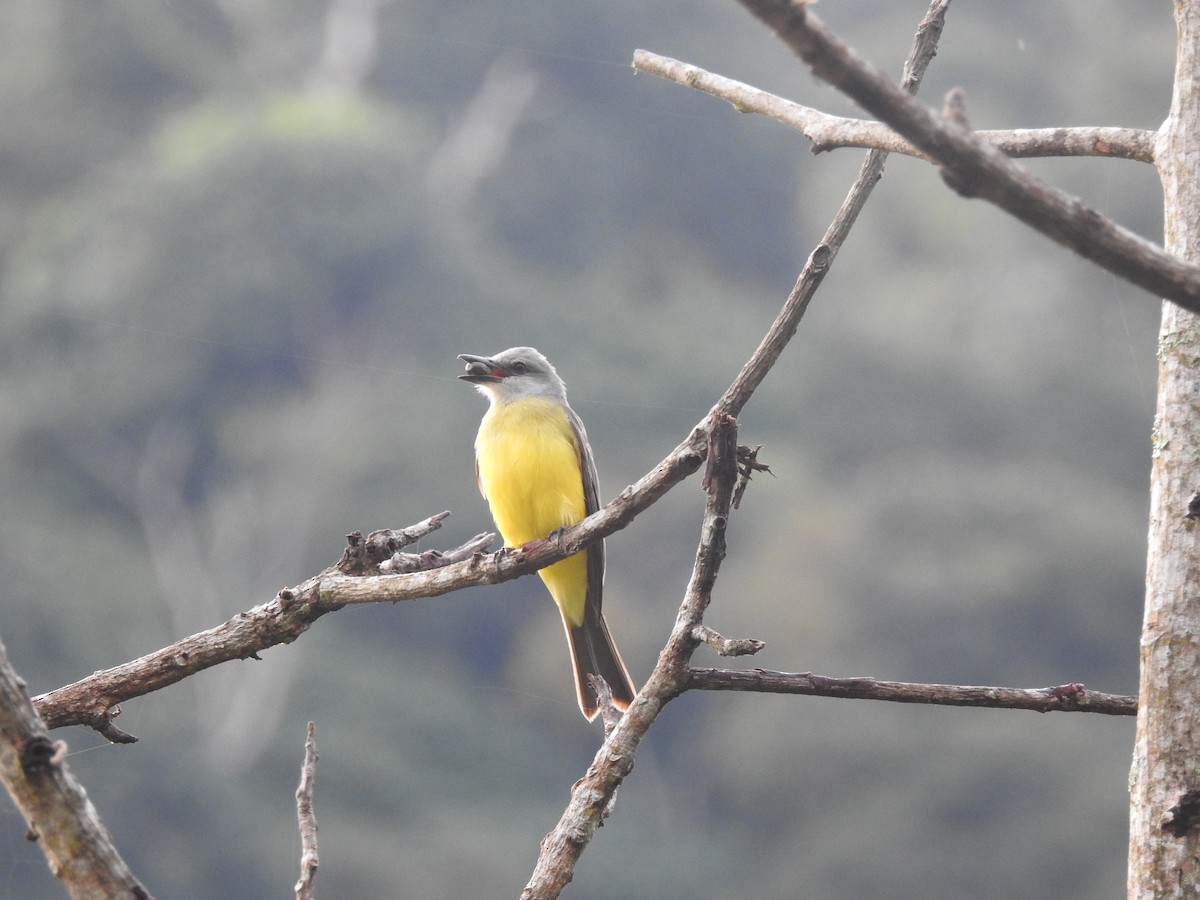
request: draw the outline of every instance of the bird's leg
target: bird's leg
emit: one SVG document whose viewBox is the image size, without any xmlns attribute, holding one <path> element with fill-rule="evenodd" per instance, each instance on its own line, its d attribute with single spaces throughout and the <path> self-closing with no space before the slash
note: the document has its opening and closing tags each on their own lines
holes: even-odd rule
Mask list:
<svg viewBox="0 0 1200 900">
<path fill-rule="evenodd" d="M 518 557 L 526 555 L 540 549 L 543 545 L 547 543 L 548 538 L 544 537 L 540 538 L 536 538 L 521 545 L 512 550 Z"/>
<path fill-rule="evenodd" d="M 550 532 L 545 536 L 540 538 L 536 538 L 516 548 L 516 552 L 520 555 L 524 555 L 535 551 L 551 542 L 558 543 L 569 526 L 563 525 Z"/>
</svg>

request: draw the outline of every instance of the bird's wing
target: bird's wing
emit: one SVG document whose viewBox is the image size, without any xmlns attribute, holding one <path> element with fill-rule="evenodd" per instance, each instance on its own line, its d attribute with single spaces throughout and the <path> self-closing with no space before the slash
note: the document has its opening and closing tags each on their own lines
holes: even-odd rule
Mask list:
<svg viewBox="0 0 1200 900">
<path fill-rule="evenodd" d="M 593 456 L 583 423 L 575 412 L 568 405 L 566 409 L 568 419 L 571 425 L 576 446 L 578 451 L 585 505 L 585 516 L 594 513 L 600 508 L 598 476 Z M 590 545 L 587 552 L 587 563 L 588 583 L 587 604 L 594 612 L 599 613 L 601 604 L 603 580 L 605 569 L 605 554 L 604 541 Z"/>
</svg>

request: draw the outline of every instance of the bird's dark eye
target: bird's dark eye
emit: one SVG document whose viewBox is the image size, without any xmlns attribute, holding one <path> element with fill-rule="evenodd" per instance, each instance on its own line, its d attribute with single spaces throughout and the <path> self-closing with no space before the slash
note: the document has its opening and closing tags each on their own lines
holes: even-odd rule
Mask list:
<svg viewBox="0 0 1200 900">
<path fill-rule="evenodd" d="M 526 363 L 519 361 L 512 364 L 511 370 L 513 373 L 519 375 L 527 373 L 528 367 Z"/>
</svg>

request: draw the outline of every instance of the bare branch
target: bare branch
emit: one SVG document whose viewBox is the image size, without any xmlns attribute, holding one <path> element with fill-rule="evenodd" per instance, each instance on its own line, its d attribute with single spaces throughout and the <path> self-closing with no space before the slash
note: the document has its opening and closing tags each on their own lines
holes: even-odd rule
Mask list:
<svg viewBox="0 0 1200 900">
<path fill-rule="evenodd" d="M 137 660 L 106 670 L 35 698 L 35 705 L 50 727 L 86 724 L 114 741 L 135 741 L 114 724 L 120 702 L 158 690 L 204 669 L 230 660 L 254 658 L 265 648 L 294 641 L 320 617 L 349 603 L 392 602 L 436 596 L 468 586 L 497 583 L 525 575 L 565 558 L 620 529 L 698 467 L 706 455 L 711 423 L 739 413 L 795 332 L 803 313 L 882 171 L 885 153 L 872 151 L 821 244 L 813 251 L 792 293 L 759 347 L 705 420 L 655 468 L 603 508 L 569 529 L 514 550 L 504 550 L 486 557 L 476 553 L 463 560 L 467 548 L 485 545 L 490 536 L 481 535 L 454 551 L 416 555 L 423 570 L 402 574 L 381 574 L 396 557 L 395 548 L 407 542 L 406 534 L 428 535 L 446 516 L 442 513 L 401 532 L 377 532 L 364 542 L 358 532 L 350 536 L 351 547 L 340 563 L 293 588 L 283 589 L 272 601 Z M 914 89 L 932 52 L 948 0 L 935 0 L 919 30 L 903 81 Z"/>
<path fill-rule="evenodd" d="M 710 413 L 709 440 L 709 465 L 704 481 L 708 494 L 701 540 L 688 590 L 669 639 L 651 675 L 617 725 L 610 731 L 584 777 L 574 787 L 569 804 L 555 829 L 544 840 L 536 867 L 521 900 L 552 900 L 570 880 L 576 861 L 609 811 L 617 788 L 631 770 L 639 742 L 664 706 L 688 687 L 694 672 L 687 664 L 696 646 L 714 634 L 702 621 L 724 551 L 724 535 L 738 472 L 735 422 L 731 417 L 737 415 L 793 335 L 815 291 L 881 173 L 886 153 L 872 150 L 823 241 L 812 254 L 779 315 L 749 361 Z M 933 0 L 915 40 L 902 83 L 914 91 L 934 50 L 949 0 Z"/>
<path fill-rule="evenodd" d="M 805 6 L 786 0 L 741 0 L 742 4 L 765 23 L 821 77 L 896 130 L 943 167 L 957 192 L 986 199 L 1035 229 L 1113 273 L 1192 312 L 1200 312 L 1200 267 L 1186 262 L 1111 221 L 1077 199 L 1037 179 L 995 147 L 909 97 L 825 27 Z"/>
<path fill-rule="evenodd" d="M 204 669 L 232 660 L 258 659 L 260 651 L 298 639 L 318 618 L 351 603 L 395 602 L 437 596 L 469 586 L 498 583 L 526 575 L 575 553 L 588 544 L 621 529 L 701 464 L 706 431 L 698 425 L 685 441 L 645 476 L 592 516 L 553 537 L 487 556 L 474 553 L 467 559 L 443 565 L 464 555 L 462 549 L 490 541 L 490 536 L 480 536 L 445 554 L 420 554 L 427 567 L 418 573 L 366 575 L 374 564 L 381 571 L 392 558 L 388 540 L 364 541 L 359 532 L 349 536 L 350 546 L 340 563 L 294 587 L 282 589 L 273 600 L 237 615 L 218 626 L 193 635 L 133 661 L 101 671 L 35 698 L 33 702 L 50 729 L 82 723 L 115 742 L 129 743 L 137 740 L 114 724 L 121 702 L 162 689 Z M 446 517 L 442 513 L 403 531 L 433 529 Z M 365 573 L 353 576 L 342 574 L 342 568 Z M 399 532 L 376 532 L 388 536 Z"/>
<path fill-rule="evenodd" d="M 758 461 L 757 456 L 763 445 L 758 445 L 753 448 L 746 446 L 738 446 L 738 462 L 739 478 L 735 491 L 732 504 L 734 509 L 739 508 L 741 500 L 755 471 L 775 475 L 767 464 Z"/>
<path fill-rule="evenodd" d="M 759 669 L 749 670 L 692 669 L 688 689 L 716 691 L 745 691 L 807 695 L 851 699 L 864 699 L 906 703 L 1015 709 L 1043 712 L 1066 711 L 1098 713 L 1104 715 L 1135 716 L 1137 711 L 1137 698 L 1089 691 L 1081 683 L 1034 689 L 987 686 L 966 686 L 885 681 L 869 677 L 833 678 L 807 673 L 786 673 Z"/>
<path fill-rule="evenodd" d="M 813 154 L 844 148 L 877 149 L 932 161 L 930 156 L 880 122 L 832 115 L 674 59 L 639 49 L 634 52 L 633 68 L 696 89 L 728 102 L 739 112 L 765 115 L 803 133 L 810 142 Z M 1094 126 L 1077 127 L 974 131 L 977 137 L 993 145 L 1011 158 L 1099 156 L 1131 160 L 1153 164 L 1156 133 L 1141 129 Z"/>
<path fill-rule="evenodd" d="M 127 897 L 151 900 L 150 895 L 120 856 L 90 799 L 65 764 L 66 743 L 52 741 L 29 701 L 24 684 L 10 665 L 4 647 L 0 644 L 0 778 L 28 824 L 27 839 L 38 843 L 51 869 L 73 897 Z"/>
<path fill-rule="evenodd" d="M 573 787 L 570 800 L 554 830 L 544 838 L 536 866 L 521 896 L 522 900 L 553 900 L 571 879 L 577 860 L 610 811 L 616 790 L 631 770 L 639 743 L 666 704 L 685 689 L 689 671 L 687 661 L 697 645 L 695 634 L 711 598 L 711 591 L 726 550 L 724 538 L 736 477 L 736 422 L 731 417 L 713 414 L 708 468 L 705 481 L 708 497 L 693 574 L 670 636 L 651 675 L 619 722 L 609 731 L 586 774 Z"/>
<path fill-rule="evenodd" d="M 496 537 L 492 533 L 481 533 L 457 548 L 447 551 L 429 550 L 416 554 L 402 552 L 403 548 L 424 538 L 439 528 L 451 512 L 445 511 L 402 529 L 387 529 L 374 531 L 365 538 L 357 531 L 347 535 L 348 545 L 336 567 L 342 574 L 355 575 L 409 573 L 431 569 L 468 559 L 487 548 Z"/>
<path fill-rule="evenodd" d="M 794 334 L 811 300 L 876 184 L 882 176 L 887 151 L 871 150 L 867 155 L 846 197 L 819 244 L 810 255 L 781 311 L 756 350 L 714 409 L 736 416 L 764 378 Z M 950 0 L 933 0 L 918 27 L 901 79 L 904 91 L 915 92 L 935 51 Z"/>
<path fill-rule="evenodd" d="M 589 544 L 623 529 L 639 514 L 699 467 L 703 458 L 708 425 L 701 421 L 686 439 L 648 473 L 599 510 L 575 525 L 515 549 L 507 548 L 486 556 L 478 554 L 465 561 L 414 574 L 381 575 L 376 577 L 349 577 L 331 573 L 319 577 L 319 602 L 341 604 L 370 602 L 392 602 L 436 596 L 465 587 L 498 583 L 526 575 L 578 552 Z"/>
<path fill-rule="evenodd" d="M 317 825 L 314 806 L 315 768 L 318 758 L 315 740 L 315 723 L 308 722 L 304 757 L 299 784 L 296 791 L 298 825 L 301 843 L 300 877 L 295 886 L 296 900 L 312 900 L 315 896 L 315 878 L 319 863 L 317 840 Z"/>
<path fill-rule="evenodd" d="M 755 654 L 765 648 L 765 642 L 755 639 L 732 639 L 726 638 L 707 625 L 699 625 L 692 634 L 696 642 L 705 644 L 714 650 L 718 655 L 730 657 Z"/>
<path fill-rule="evenodd" d="M 594 673 L 588 673 L 587 677 L 590 685 L 595 692 L 597 700 L 597 705 L 600 711 L 606 737 L 610 734 L 620 720 L 623 711 L 614 704 L 611 687 L 603 677 Z"/>
<path fill-rule="evenodd" d="M 137 738 L 119 729 L 113 721 L 119 710 L 120 702 L 159 690 L 207 668 L 235 659 L 259 658 L 257 653 L 269 647 L 294 641 L 319 617 L 337 608 L 341 604 L 321 602 L 317 592 L 322 575 L 305 582 L 303 594 L 285 588 L 270 602 L 239 614 L 225 623 L 183 639 L 145 656 L 112 668 L 96 672 L 86 678 L 34 698 L 34 704 L 50 728 L 79 724 L 93 728 L 115 743 L 133 743 Z"/>
</svg>

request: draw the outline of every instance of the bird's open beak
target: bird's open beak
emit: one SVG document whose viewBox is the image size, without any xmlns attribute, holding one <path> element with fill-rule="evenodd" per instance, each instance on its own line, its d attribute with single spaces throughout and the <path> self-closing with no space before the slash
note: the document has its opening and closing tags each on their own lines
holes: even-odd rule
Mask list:
<svg viewBox="0 0 1200 900">
<path fill-rule="evenodd" d="M 457 377 L 463 380 L 477 384 L 501 381 L 508 373 L 502 368 L 494 364 L 491 359 L 484 357 L 467 354 L 461 354 L 457 357 L 466 363 L 466 373 Z"/>
</svg>

